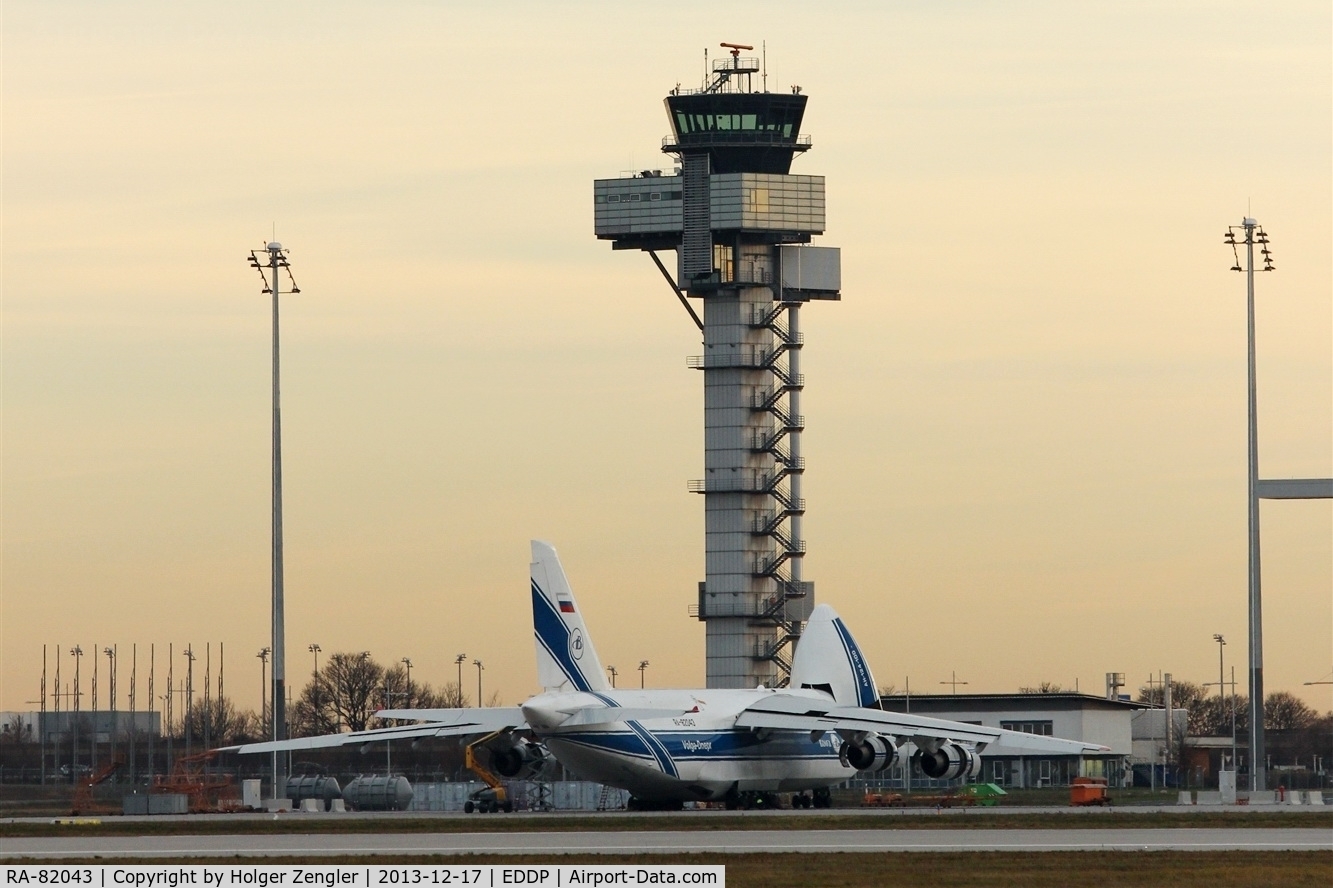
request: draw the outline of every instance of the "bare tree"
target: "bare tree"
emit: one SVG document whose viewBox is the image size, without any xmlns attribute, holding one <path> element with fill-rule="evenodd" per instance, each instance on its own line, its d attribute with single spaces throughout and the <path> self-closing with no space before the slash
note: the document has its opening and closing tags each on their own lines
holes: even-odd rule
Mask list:
<svg viewBox="0 0 1333 888">
<path fill-rule="evenodd" d="M 412 681 L 409 686 L 406 670 L 400 665 L 396 665 L 384 673 L 381 688 L 380 708 L 391 709 L 424 709 L 455 708 L 461 705 L 454 702 L 456 683 L 447 684 L 443 690 L 437 691 L 428 682 Z M 387 724 L 398 724 L 399 720 L 375 720 Z"/>
<path fill-rule="evenodd" d="M 1207 733 L 1208 725 L 1206 721 L 1204 701 L 1208 699 L 1208 690 L 1201 685 L 1185 680 L 1180 680 L 1172 682 L 1172 708 L 1188 710 L 1189 716 L 1187 730 L 1188 734 L 1197 736 Z M 1137 701 L 1159 707 L 1164 706 L 1164 688 L 1160 685 L 1139 687 Z"/>
<path fill-rule="evenodd" d="M 184 715 L 182 733 L 194 739 L 201 739 L 207 736 L 213 745 L 228 745 L 250 738 L 250 718 L 254 713 L 238 711 L 229 697 L 211 697 L 207 703 L 198 699 Z"/>
<path fill-rule="evenodd" d="M 340 727 L 339 717 L 332 701 L 332 695 L 330 686 L 322 674 L 312 677 L 288 712 L 290 734 L 294 737 L 315 736 L 339 732 Z"/>
<path fill-rule="evenodd" d="M 469 706 L 470 700 L 461 689 L 457 681 L 445 683 L 437 692 L 440 708 L 464 708 Z"/>
<path fill-rule="evenodd" d="M 1264 702 L 1264 715 L 1265 729 L 1277 731 L 1292 730 L 1303 730 L 1313 726 L 1319 719 L 1318 712 L 1291 693 L 1284 691 L 1277 691 L 1266 696 Z"/>
<path fill-rule="evenodd" d="M 1025 686 L 1019 688 L 1019 694 L 1053 694 L 1064 693 L 1065 689 L 1057 683 L 1049 681 L 1044 681 L 1035 686 Z"/>
<path fill-rule="evenodd" d="M 1232 710 L 1235 709 L 1235 724 L 1238 735 L 1243 734 L 1248 726 L 1248 697 L 1244 695 L 1236 695 L 1233 701 L 1231 694 L 1223 697 L 1210 695 L 1194 703 L 1190 711 L 1190 731 L 1197 736 L 1229 736 L 1232 729 Z"/>
<path fill-rule="evenodd" d="M 366 729 L 375 711 L 381 707 L 383 700 L 382 690 L 385 669 L 366 653 L 338 652 L 328 657 L 320 671 L 305 687 L 292 709 L 291 730 L 295 737 L 337 732 L 341 730 L 360 731 Z"/>
</svg>

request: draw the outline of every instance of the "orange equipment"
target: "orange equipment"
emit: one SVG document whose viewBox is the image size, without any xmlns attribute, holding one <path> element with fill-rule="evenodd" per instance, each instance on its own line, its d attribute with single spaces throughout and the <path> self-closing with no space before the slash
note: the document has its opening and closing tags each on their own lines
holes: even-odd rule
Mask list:
<svg viewBox="0 0 1333 888">
<path fill-rule="evenodd" d="M 210 750 L 176 759 L 171 775 L 156 777 L 150 792 L 157 794 L 185 794 L 188 799 L 188 810 L 192 813 L 204 813 L 240 809 L 240 797 L 231 775 L 210 773 L 207 766 L 219 754 L 219 750 Z"/>
<path fill-rule="evenodd" d="M 95 804 L 92 793 L 92 788 L 106 781 L 118 770 L 124 765 L 124 757 L 118 754 L 97 772 L 86 778 L 78 780 L 71 800 L 71 814 L 75 816 L 93 813 L 113 813 L 114 809 L 109 807 Z"/>
<path fill-rule="evenodd" d="M 1111 806 L 1111 800 L 1107 793 L 1107 779 L 1098 777 L 1075 777 L 1071 783 L 1071 806 Z"/>
<path fill-rule="evenodd" d="M 899 793 L 865 791 L 862 802 L 862 807 L 902 807 L 906 804 L 903 795 Z"/>
</svg>

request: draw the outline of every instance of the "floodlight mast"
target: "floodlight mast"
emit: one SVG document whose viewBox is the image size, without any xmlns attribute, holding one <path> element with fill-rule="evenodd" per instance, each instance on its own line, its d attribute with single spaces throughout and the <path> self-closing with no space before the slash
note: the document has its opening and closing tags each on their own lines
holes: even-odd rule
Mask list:
<svg viewBox="0 0 1333 888">
<path fill-rule="evenodd" d="M 259 270 L 265 286 L 262 292 L 272 294 L 272 518 L 271 581 L 272 597 L 271 614 L 272 652 L 270 737 L 275 741 L 286 739 L 284 578 L 283 559 L 280 389 L 280 346 L 279 304 L 281 272 L 285 271 L 291 284 L 289 292 L 295 294 L 300 292 L 291 274 L 286 251 L 278 241 L 267 242 L 263 250 L 251 250 L 250 265 Z M 274 751 L 271 763 L 273 799 L 282 798 L 286 787 L 285 756 Z"/>
<path fill-rule="evenodd" d="M 1254 244 L 1260 244 L 1264 260 L 1262 271 L 1274 271 L 1268 237 L 1256 220 L 1246 216 L 1240 226 L 1229 226 L 1223 243 L 1233 246 L 1235 261 L 1231 270 L 1246 273 L 1247 287 L 1248 465 L 1247 469 L 1248 541 L 1248 623 L 1250 714 L 1249 738 L 1250 752 L 1250 787 L 1253 792 L 1266 789 L 1262 628 L 1258 461 L 1257 448 L 1257 392 L 1256 377 Z M 1241 267 L 1237 247 L 1242 242 L 1246 247 L 1245 268 Z M 1244 239 L 1237 241 L 1238 232 Z"/>
</svg>

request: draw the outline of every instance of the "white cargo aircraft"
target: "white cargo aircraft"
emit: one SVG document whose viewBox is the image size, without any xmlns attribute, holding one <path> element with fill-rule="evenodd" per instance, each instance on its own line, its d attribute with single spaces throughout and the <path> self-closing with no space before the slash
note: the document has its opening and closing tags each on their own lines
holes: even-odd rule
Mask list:
<svg viewBox="0 0 1333 888">
<path fill-rule="evenodd" d="M 681 802 L 720 800 L 732 807 L 791 791 L 795 806 L 827 806 L 829 787 L 862 772 L 881 772 L 908 754 L 929 777 L 949 779 L 980 773 L 980 753 L 988 744 L 1002 743 L 1007 751 L 1067 755 L 1106 750 L 1098 745 L 882 710 L 869 664 L 843 622 L 828 604 L 815 607 L 795 650 L 789 688 L 638 690 L 610 688 L 553 545 L 532 541 L 531 590 L 537 663 L 542 692 L 516 707 L 381 710 L 380 718 L 413 721 L 417 724 L 232 747 L 238 753 L 257 753 L 410 739 L 495 733 L 488 743 L 492 768 L 506 777 L 532 776 L 553 758 L 578 777 L 629 790 L 634 807 L 678 807 Z"/>
</svg>

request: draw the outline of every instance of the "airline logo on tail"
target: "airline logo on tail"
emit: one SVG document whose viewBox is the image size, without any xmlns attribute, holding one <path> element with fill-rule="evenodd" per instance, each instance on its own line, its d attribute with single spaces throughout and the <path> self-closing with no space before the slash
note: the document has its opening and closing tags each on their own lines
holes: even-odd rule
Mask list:
<svg viewBox="0 0 1333 888">
<path fill-rule="evenodd" d="M 834 618 L 833 624 L 841 641 L 855 681 L 858 706 L 878 708 L 878 693 L 867 663 L 859 647 L 840 618 Z"/>
<path fill-rule="evenodd" d="M 552 690 L 598 692 L 609 687 L 571 588 L 552 545 L 534 539 L 532 546 L 531 581 L 533 613 L 539 680 L 543 689 Z"/>
</svg>

